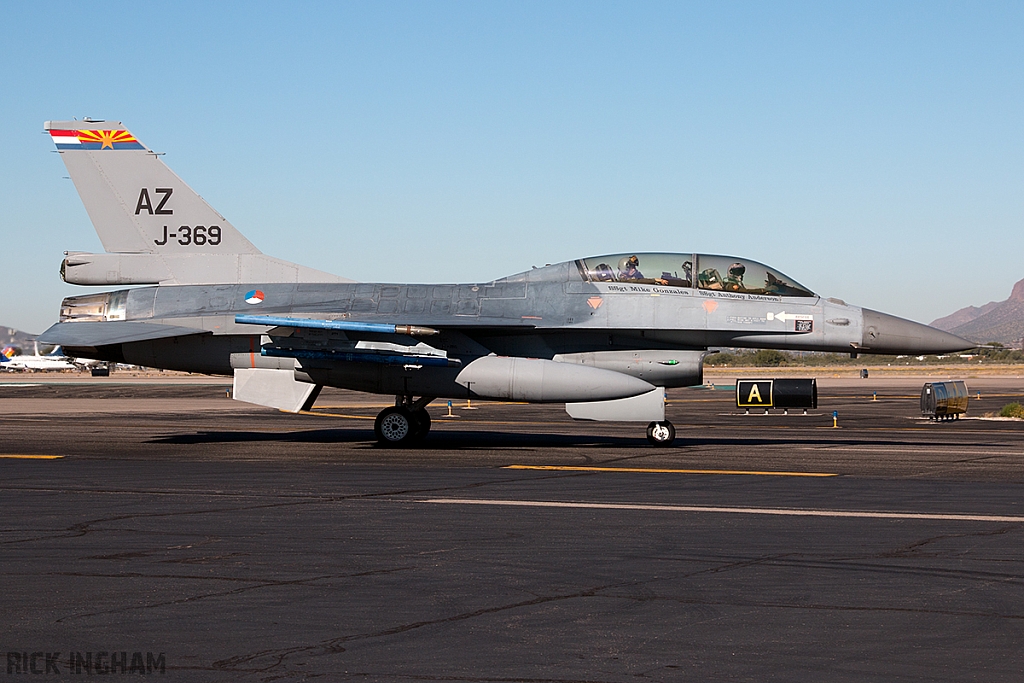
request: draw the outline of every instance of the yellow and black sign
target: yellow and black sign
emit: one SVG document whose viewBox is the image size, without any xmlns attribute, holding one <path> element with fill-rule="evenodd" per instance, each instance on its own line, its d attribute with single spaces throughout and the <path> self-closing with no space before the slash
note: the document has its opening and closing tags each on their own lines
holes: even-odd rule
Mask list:
<svg viewBox="0 0 1024 683">
<path fill-rule="evenodd" d="M 773 396 L 774 380 L 769 379 L 763 380 L 737 380 L 736 385 L 736 401 L 737 407 L 759 407 L 768 408 L 773 407 Z"/>
<path fill-rule="evenodd" d="M 774 408 L 778 409 L 801 408 L 817 408 L 817 391 L 815 379 L 736 379 L 736 405 L 741 408 Z"/>
</svg>

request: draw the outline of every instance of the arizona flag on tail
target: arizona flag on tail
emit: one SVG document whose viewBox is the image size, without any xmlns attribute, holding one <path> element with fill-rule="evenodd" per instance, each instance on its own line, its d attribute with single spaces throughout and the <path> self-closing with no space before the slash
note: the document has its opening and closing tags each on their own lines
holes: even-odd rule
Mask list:
<svg viewBox="0 0 1024 683">
<path fill-rule="evenodd" d="M 54 142 L 103 245 L 105 253 L 69 252 L 61 267 L 61 275 L 67 283 L 94 286 L 117 284 L 218 284 L 245 283 L 251 286 L 274 283 L 339 282 L 345 279 L 262 254 L 253 244 L 165 165 L 160 155 L 151 152 L 117 120 L 71 120 L 45 121 L 44 128 Z"/>
<path fill-rule="evenodd" d="M 146 149 L 128 130 L 54 130 L 50 129 L 49 133 L 57 149 L 101 150 L 108 149 Z"/>
</svg>

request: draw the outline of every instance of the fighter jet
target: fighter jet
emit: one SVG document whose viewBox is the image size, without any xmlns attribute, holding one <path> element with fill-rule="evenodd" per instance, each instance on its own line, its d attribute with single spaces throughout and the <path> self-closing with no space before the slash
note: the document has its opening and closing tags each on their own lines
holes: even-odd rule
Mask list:
<svg viewBox="0 0 1024 683">
<path fill-rule="evenodd" d="M 381 445 L 402 446 L 421 442 L 431 426 L 427 406 L 437 398 L 563 403 L 572 418 L 647 423 L 647 438 L 655 445 L 671 445 L 676 429 L 665 418 L 665 388 L 699 385 L 709 347 L 744 347 L 857 353 L 930 354 L 973 348 L 973 343 L 925 325 L 820 296 L 780 271 L 748 258 L 683 252 L 617 254 L 579 258 L 485 282 L 458 284 L 359 283 L 264 255 L 118 121 L 50 121 L 44 125 L 60 153 L 105 249 L 105 253 L 66 252 L 60 271 L 66 283 L 132 287 L 64 299 L 59 320 L 39 339 L 63 346 L 72 355 L 167 369 L 234 376 L 234 399 L 293 412 L 309 410 L 323 386 L 395 396 L 395 404 L 377 415 L 374 434 Z"/>
</svg>

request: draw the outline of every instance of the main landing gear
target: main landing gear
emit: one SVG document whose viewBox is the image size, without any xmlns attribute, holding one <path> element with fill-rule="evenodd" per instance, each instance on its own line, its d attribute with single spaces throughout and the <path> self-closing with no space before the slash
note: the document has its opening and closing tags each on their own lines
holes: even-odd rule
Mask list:
<svg viewBox="0 0 1024 683">
<path fill-rule="evenodd" d="M 374 430 L 378 445 L 386 447 L 406 447 L 418 444 L 427 436 L 431 425 L 431 420 L 426 407 L 435 397 L 425 397 L 415 400 L 410 396 L 397 396 L 396 405 L 382 410 L 375 419 Z M 664 447 L 671 446 L 675 438 L 675 427 L 670 421 L 654 421 L 647 426 L 647 439 L 654 447 Z"/>
<path fill-rule="evenodd" d="M 396 400 L 396 405 L 385 409 L 378 414 L 374 424 L 374 431 L 378 444 L 382 446 L 401 447 L 410 446 L 423 440 L 429 431 L 431 422 L 426 406 L 432 401 L 434 397 L 423 397 L 414 401 L 411 396 L 398 396 Z"/>
<path fill-rule="evenodd" d="M 668 421 L 656 421 L 649 424 L 647 430 L 647 438 L 650 443 L 657 447 L 665 447 L 669 446 L 673 443 L 675 436 L 675 429 L 673 424 Z"/>
</svg>

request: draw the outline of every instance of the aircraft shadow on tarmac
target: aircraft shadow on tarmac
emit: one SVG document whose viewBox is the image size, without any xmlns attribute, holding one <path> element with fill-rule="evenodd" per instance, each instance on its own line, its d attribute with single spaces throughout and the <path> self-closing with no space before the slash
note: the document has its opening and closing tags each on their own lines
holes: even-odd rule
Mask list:
<svg viewBox="0 0 1024 683">
<path fill-rule="evenodd" d="M 451 449 L 474 449 L 554 447 L 583 447 L 590 446 L 628 448 L 646 446 L 648 442 L 642 435 L 633 438 L 597 435 L 575 435 L 540 433 L 522 433 L 475 431 L 455 432 L 447 431 L 443 433 L 432 434 L 424 441 L 410 448 L 417 450 Z M 191 445 L 246 442 L 339 444 L 343 443 L 370 448 L 379 448 L 372 431 L 363 430 L 330 429 L 326 430 L 300 430 L 287 432 L 233 431 L 213 431 L 171 435 L 150 439 L 148 443 L 180 445 Z"/>
<path fill-rule="evenodd" d="M 537 447 L 585 447 L 590 446 L 621 448 L 647 447 L 649 442 L 642 436 L 630 437 L 590 434 L 562 434 L 484 431 L 445 431 L 431 434 L 426 440 L 412 448 L 420 450 Z M 377 447 L 372 431 L 353 429 L 319 429 L 282 432 L 242 431 L 208 431 L 170 435 L 149 439 L 149 444 L 190 445 L 246 442 L 327 444 L 340 443 Z M 806 446 L 936 446 L 934 442 L 912 440 L 844 438 L 840 439 L 737 437 L 689 437 L 684 434 L 676 440 L 675 447 L 711 447 Z"/>
</svg>

